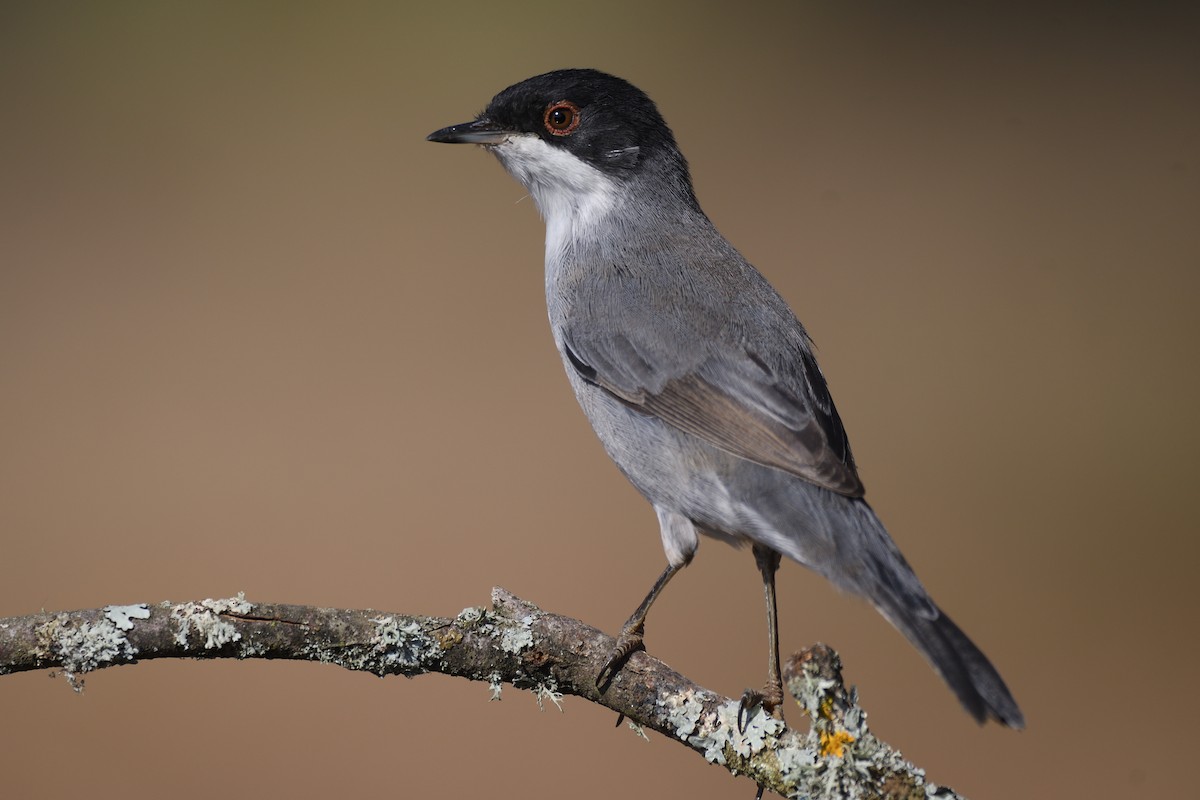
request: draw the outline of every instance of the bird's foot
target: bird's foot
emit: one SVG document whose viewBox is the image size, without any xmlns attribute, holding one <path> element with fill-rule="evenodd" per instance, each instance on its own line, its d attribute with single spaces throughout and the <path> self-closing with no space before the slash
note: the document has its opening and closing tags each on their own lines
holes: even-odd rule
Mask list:
<svg viewBox="0 0 1200 800">
<path fill-rule="evenodd" d="M 739 733 L 744 733 L 749 720 L 757 707 L 761 707 L 767 714 L 772 715 L 779 711 L 783 702 L 782 686 L 778 680 L 772 678 L 761 691 L 750 689 L 745 690 L 740 700 L 738 712 L 738 725 Z"/>
<path fill-rule="evenodd" d="M 608 659 L 596 678 L 595 683 L 598 690 L 604 691 L 635 650 L 644 649 L 642 625 L 629 626 L 628 624 L 622 630 Z"/>
</svg>

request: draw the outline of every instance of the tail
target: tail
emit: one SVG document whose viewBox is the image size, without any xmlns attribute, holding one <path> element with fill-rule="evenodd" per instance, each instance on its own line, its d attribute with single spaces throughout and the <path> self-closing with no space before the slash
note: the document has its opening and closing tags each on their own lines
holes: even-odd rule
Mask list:
<svg viewBox="0 0 1200 800">
<path fill-rule="evenodd" d="M 996 669 L 982 652 L 932 600 L 876 515 L 865 501 L 858 500 L 854 502 L 855 532 L 851 535 L 855 566 L 850 588 L 863 594 L 877 610 L 915 645 L 947 683 L 967 711 L 981 724 L 991 719 L 1016 730 L 1024 727 L 1024 717 L 1011 693 Z"/>
<path fill-rule="evenodd" d="M 933 605 L 934 615 L 914 614 L 911 609 L 886 608 L 882 603 L 875 603 L 878 610 L 921 651 L 954 692 L 965 709 L 980 723 L 993 719 L 1010 728 L 1023 729 L 1025 724 L 1023 715 L 1004 681 L 989 660 L 947 615 Z"/>
<path fill-rule="evenodd" d="M 789 512 L 804 514 L 803 536 L 764 536 L 766 543 L 822 574 L 843 589 L 863 596 L 918 648 L 955 693 L 966 710 L 981 724 L 991 718 L 1013 729 L 1024 728 L 1024 716 L 996 669 L 974 643 L 936 606 L 870 506 L 862 499 L 851 499 L 808 488 L 803 494 L 793 494 Z"/>
</svg>

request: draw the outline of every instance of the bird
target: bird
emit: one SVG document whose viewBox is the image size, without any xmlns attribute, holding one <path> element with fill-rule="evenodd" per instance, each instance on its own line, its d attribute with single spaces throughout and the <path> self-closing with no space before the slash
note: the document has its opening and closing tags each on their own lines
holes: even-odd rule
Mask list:
<svg viewBox="0 0 1200 800">
<path fill-rule="evenodd" d="M 758 706 L 775 713 L 782 703 L 775 576 L 784 555 L 847 591 L 865 598 L 925 656 L 974 719 L 1022 729 L 1024 715 L 993 664 L 934 602 L 867 501 L 846 432 L 817 361 L 811 338 L 786 301 L 716 228 L 697 201 L 687 161 L 653 100 L 630 82 L 594 69 L 569 68 L 527 78 L 499 92 L 475 119 L 431 132 L 429 142 L 480 144 L 531 194 L 545 223 L 545 290 L 551 331 L 574 394 L 611 460 L 655 510 L 667 565 L 623 628 L 595 683 L 604 692 L 633 652 L 643 648 L 648 611 L 670 580 L 692 561 L 702 535 L 737 545 L 750 544 L 761 577 L 768 624 L 768 677 L 762 690 L 745 690 L 738 719 Z"/>
</svg>

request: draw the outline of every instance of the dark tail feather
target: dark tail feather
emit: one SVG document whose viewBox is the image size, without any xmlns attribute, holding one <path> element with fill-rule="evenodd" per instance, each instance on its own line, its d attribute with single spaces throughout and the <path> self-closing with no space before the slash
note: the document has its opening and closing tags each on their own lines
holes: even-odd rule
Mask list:
<svg viewBox="0 0 1200 800">
<path fill-rule="evenodd" d="M 1023 715 L 1003 680 L 988 659 L 948 616 L 938 610 L 937 615 L 930 617 L 915 613 L 910 609 L 879 609 L 922 652 L 954 692 L 967 711 L 980 723 L 993 719 L 1011 728 L 1022 729 L 1025 724 Z"/>
<path fill-rule="evenodd" d="M 968 712 L 981 724 L 991 718 L 1013 729 L 1024 728 L 1024 716 L 996 669 L 970 639 L 936 606 L 869 505 L 863 499 L 850 500 L 794 482 L 788 505 L 781 509 L 781 517 L 793 521 L 799 514 L 807 524 L 805 535 L 781 536 L 765 543 L 824 575 L 840 588 L 863 596 L 919 649 L 948 684 Z"/>
</svg>

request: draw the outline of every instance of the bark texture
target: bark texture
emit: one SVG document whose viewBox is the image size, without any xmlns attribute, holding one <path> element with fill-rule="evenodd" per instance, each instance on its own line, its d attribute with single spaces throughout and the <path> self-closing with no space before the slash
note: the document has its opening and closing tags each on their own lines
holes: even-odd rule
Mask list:
<svg viewBox="0 0 1200 800">
<path fill-rule="evenodd" d="M 486 682 L 498 693 L 504 683 L 535 692 L 539 702 L 557 702 L 570 694 L 612 709 L 640 728 L 652 729 L 691 748 L 705 759 L 787 798 L 952 798 L 958 796 L 927 781 L 923 773 L 870 733 L 864 712 L 843 685 L 837 653 L 820 644 L 793 655 L 785 669 L 785 684 L 811 721 L 808 731 L 797 731 L 757 709 L 738 727 L 738 701 L 707 690 L 643 652 L 635 652 L 602 693 L 594 681 L 615 643 L 611 637 L 575 619 L 546 612 L 500 588 L 493 590 L 491 608 L 469 608 L 453 618 L 248 602 L 244 597 L 181 603 L 142 604 L 0 619 L 0 675 L 39 669 L 58 669 L 77 691 L 88 671 L 155 658 L 252 658 L 318 661 L 378 675 L 440 673 Z"/>
</svg>

